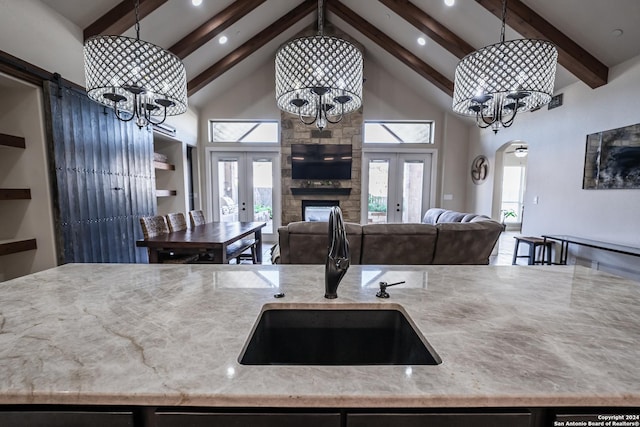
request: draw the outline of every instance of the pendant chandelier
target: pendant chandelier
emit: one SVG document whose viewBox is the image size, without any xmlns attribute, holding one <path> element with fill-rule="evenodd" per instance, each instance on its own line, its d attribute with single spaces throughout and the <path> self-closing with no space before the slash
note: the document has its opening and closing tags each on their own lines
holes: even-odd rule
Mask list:
<svg viewBox="0 0 640 427">
<path fill-rule="evenodd" d="M 531 111 L 550 102 L 553 93 L 558 53 L 556 47 L 548 41 L 532 39 L 518 39 L 505 42 L 506 0 L 503 0 L 501 34 L 499 43 L 487 46 L 464 57 L 456 67 L 453 100 L 453 110 L 458 114 L 475 117 L 477 125 L 481 128 L 491 127 L 495 133 L 502 127 L 508 127 L 512 125 L 518 112 Z"/>
<path fill-rule="evenodd" d="M 167 116 L 182 114 L 187 110 L 187 92 L 185 67 L 178 57 L 156 45 L 140 40 L 140 29 L 138 13 L 139 1 L 135 0 L 135 25 L 136 39 L 122 36 L 101 35 L 88 38 L 84 45 L 84 54 L 87 94 L 93 100 L 112 109 L 119 120 L 127 122 L 136 119 L 137 126 L 141 128 L 151 125 L 164 123 Z"/>
<path fill-rule="evenodd" d="M 297 115 L 305 125 L 315 124 L 321 130 L 329 123 L 339 123 L 344 115 L 359 109 L 362 104 L 363 59 L 361 51 L 351 43 L 336 37 L 323 35 L 323 1 L 318 1 L 318 35 L 298 38 L 287 43 L 278 50 L 275 61 L 276 91 L 277 106 L 282 110 Z"/>
</svg>

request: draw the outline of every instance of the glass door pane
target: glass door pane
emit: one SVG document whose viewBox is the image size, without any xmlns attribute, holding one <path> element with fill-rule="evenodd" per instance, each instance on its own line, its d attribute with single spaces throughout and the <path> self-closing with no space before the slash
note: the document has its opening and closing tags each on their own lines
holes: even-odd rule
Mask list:
<svg viewBox="0 0 640 427">
<path fill-rule="evenodd" d="M 229 222 L 265 222 L 266 226 L 262 230 L 262 236 L 265 242 L 272 242 L 277 241 L 277 230 L 280 223 L 280 207 L 279 154 L 275 152 L 219 152 L 211 152 L 212 187 L 211 206 L 214 213 L 214 221 Z"/>
<path fill-rule="evenodd" d="M 404 223 L 412 223 L 421 222 L 422 218 L 423 204 L 424 162 L 420 160 L 404 160 L 402 170 L 402 192 L 401 221 Z"/>
<path fill-rule="evenodd" d="M 253 216 L 252 221 L 261 222 L 266 222 L 267 226 L 262 229 L 264 233 L 270 234 L 274 232 L 273 223 L 273 213 L 274 203 L 273 182 L 274 168 L 272 159 L 268 158 L 253 159 L 252 166 L 253 186 L 252 190 L 253 194 Z"/>
<path fill-rule="evenodd" d="M 505 166 L 503 170 L 502 193 L 502 198 L 501 213 L 503 222 L 517 224 L 521 223 L 521 219 L 525 182 L 525 167 L 521 166 Z"/>
<path fill-rule="evenodd" d="M 423 215 L 430 206 L 431 186 L 431 153 L 378 153 L 370 152 L 363 155 L 364 172 L 363 177 L 363 188 L 367 188 L 366 199 L 361 200 L 367 205 L 362 207 L 363 215 L 362 220 L 368 223 L 412 223 L 421 222 Z"/>
<path fill-rule="evenodd" d="M 239 212 L 238 208 L 239 202 L 238 186 L 239 182 L 239 158 L 222 158 L 217 161 L 218 177 L 219 211 L 219 217 L 221 222 L 239 221 Z"/>
<path fill-rule="evenodd" d="M 377 159 L 371 158 L 368 162 L 368 184 L 367 199 L 368 203 L 367 210 L 367 223 L 387 223 L 388 217 L 389 176 L 390 164 L 390 159 Z"/>
</svg>

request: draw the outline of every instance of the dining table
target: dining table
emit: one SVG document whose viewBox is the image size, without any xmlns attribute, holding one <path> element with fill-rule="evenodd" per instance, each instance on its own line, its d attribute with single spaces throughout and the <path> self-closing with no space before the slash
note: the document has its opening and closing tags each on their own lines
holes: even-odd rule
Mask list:
<svg viewBox="0 0 640 427">
<path fill-rule="evenodd" d="M 252 236 L 255 241 L 257 262 L 262 264 L 262 228 L 266 226 L 266 222 L 210 222 L 179 231 L 175 231 L 137 241 L 135 246 L 148 248 L 149 258 L 149 263 L 161 263 L 161 258 L 160 254 L 168 251 L 183 252 L 205 252 L 213 254 L 213 263 L 225 264 L 244 250 L 243 243 Z"/>
</svg>

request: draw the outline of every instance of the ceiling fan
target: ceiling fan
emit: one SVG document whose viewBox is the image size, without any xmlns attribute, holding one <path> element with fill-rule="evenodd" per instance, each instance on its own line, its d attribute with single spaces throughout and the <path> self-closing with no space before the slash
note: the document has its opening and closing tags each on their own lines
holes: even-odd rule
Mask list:
<svg viewBox="0 0 640 427">
<path fill-rule="evenodd" d="M 527 156 L 528 152 L 528 147 L 525 145 L 520 144 L 522 145 L 515 146 L 517 145 L 512 145 L 505 153 L 511 154 L 512 153 L 517 157 L 522 158 Z"/>
</svg>

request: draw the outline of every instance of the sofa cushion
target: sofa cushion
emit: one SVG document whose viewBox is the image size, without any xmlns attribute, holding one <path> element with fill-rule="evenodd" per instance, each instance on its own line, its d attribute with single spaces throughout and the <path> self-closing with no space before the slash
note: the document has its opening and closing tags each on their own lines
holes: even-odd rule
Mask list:
<svg viewBox="0 0 640 427">
<path fill-rule="evenodd" d="M 470 214 L 465 214 L 465 215 L 461 220 L 460 222 L 464 223 L 466 222 L 470 222 L 475 218 L 479 215 L 478 214 L 468 213 Z"/>
<path fill-rule="evenodd" d="M 431 224 L 436 224 L 439 216 L 444 212 L 446 211 L 445 209 L 437 208 L 430 208 L 432 209 L 428 209 L 423 218 L 422 223 Z"/>
<path fill-rule="evenodd" d="M 447 210 L 440 215 L 437 220 L 437 223 L 439 223 L 461 222 L 463 218 L 468 214 L 464 213 L 454 211 L 448 210 Z"/>
<path fill-rule="evenodd" d="M 490 221 L 494 221 L 494 220 L 487 216 L 483 215 L 477 215 L 468 222 L 475 222 Z"/>
<path fill-rule="evenodd" d="M 410 224 L 370 224 L 362 226 L 362 264 L 412 265 L 431 264 L 437 235 L 436 226 L 429 224 L 412 223 Z"/>
<path fill-rule="evenodd" d="M 328 222 L 309 222 L 301 221 L 291 223 L 278 229 L 279 237 L 280 263 L 285 264 L 325 264 L 327 259 L 329 243 L 328 231 Z M 360 264 L 362 240 L 362 227 L 360 224 L 345 222 L 345 229 L 347 233 L 347 238 L 349 242 L 350 260 L 351 264 Z"/>
<path fill-rule="evenodd" d="M 503 229 L 501 224 L 495 221 L 486 220 L 474 221 L 467 223 L 441 223 L 436 225 L 438 234 L 435 249 L 435 254 L 433 260 L 433 264 L 458 264 L 477 265 L 488 264 L 490 255 Z"/>
</svg>

